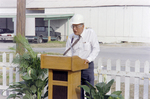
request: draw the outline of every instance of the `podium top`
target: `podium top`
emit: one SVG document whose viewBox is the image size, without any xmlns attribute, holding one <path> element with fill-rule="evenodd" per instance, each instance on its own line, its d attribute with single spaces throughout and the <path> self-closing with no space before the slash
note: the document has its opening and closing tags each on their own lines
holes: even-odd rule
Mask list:
<svg viewBox="0 0 150 99">
<path fill-rule="evenodd" d="M 56 70 L 61 70 L 72 71 L 76 71 L 84 69 L 87 69 L 88 68 L 88 64 L 84 64 L 85 61 L 79 57 L 77 56 L 67 57 L 69 56 L 65 57 L 67 56 L 52 56 L 44 54 L 42 54 L 41 57 L 41 68 L 44 68 Z"/>
</svg>

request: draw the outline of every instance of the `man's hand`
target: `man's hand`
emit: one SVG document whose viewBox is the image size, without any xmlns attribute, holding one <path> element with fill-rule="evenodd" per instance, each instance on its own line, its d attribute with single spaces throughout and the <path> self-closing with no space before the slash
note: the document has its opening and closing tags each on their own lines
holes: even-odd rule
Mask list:
<svg viewBox="0 0 150 99">
<path fill-rule="evenodd" d="M 86 59 L 82 59 L 86 62 L 84 64 L 88 63 L 90 62 Z"/>
</svg>

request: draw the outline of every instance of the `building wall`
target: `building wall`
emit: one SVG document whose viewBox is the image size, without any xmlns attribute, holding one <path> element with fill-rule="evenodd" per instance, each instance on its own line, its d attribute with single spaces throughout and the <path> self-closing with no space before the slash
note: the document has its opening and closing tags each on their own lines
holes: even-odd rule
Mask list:
<svg viewBox="0 0 150 99">
<path fill-rule="evenodd" d="M 77 8 L 70 8 L 52 9 L 47 9 L 46 8 L 45 13 L 57 13 L 62 12 L 60 13 L 66 12 L 70 12 L 82 14 L 85 18 L 85 27 L 90 27 L 94 29 L 98 36 L 99 42 L 108 43 L 125 41 L 132 42 L 150 42 L 150 27 L 149 29 L 150 23 L 150 7 L 138 6 L 114 6 L 112 7 L 101 7 Z M 63 32 L 64 30 L 62 29 L 65 29 L 64 24 L 57 29 L 59 30 L 64 34 L 62 35 L 67 35 Z M 72 30 L 69 26 L 69 34 L 73 33 L 72 32 Z M 63 23 L 66 24 L 66 23 L 67 22 Z M 71 23 L 71 18 L 70 21 Z"/>
<path fill-rule="evenodd" d="M 113 6 L 111 7 L 91 7 L 69 8 L 45 9 L 45 11 L 44 11 L 47 15 L 48 13 L 52 14 L 65 13 L 70 13 L 70 12 L 75 14 L 77 13 L 82 14 L 85 18 L 85 27 L 91 27 L 97 34 L 99 41 L 99 42 L 108 43 L 119 42 L 123 41 L 136 42 L 150 42 L 150 27 L 149 29 L 150 23 L 150 7 L 142 6 Z M 54 29 L 55 31 L 60 32 L 61 32 L 62 36 L 62 40 L 64 41 L 68 35 L 69 34 L 73 33 L 73 32 L 70 26 L 70 23 L 72 19 L 69 20 L 69 33 L 67 33 L 68 28 L 67 23 L 67 19 L 62 19 L 60 20 L 51 20 L 51 25 Z M 16 9 L 14 8 L 0 8 L 0 14 L 9 14 L 16 13 Z M 15 29 L 15 25 L 13 28 L 13 19 L 7 16 L 9 24 L 7 26 L 11 29 Z M 0 28 L 2 28 L 6 26 L 5 22 L 5 16 L 3 20 L 3 18 L 0 18 Z M 41 24 L 43 25 L 47 24 L 46 21 L 44 22 L 39 22 L 40 26 Z M 30 22 L 26 24 L 30 24 Z"/>
<path fill-rule="evenodd" d="M 150 11 L 149 7 L 107 7 L 107 8 L 103 8 L 98 11 L 100 11 L 99 14 L 102 18 L 99 18 L 99 24 L 97 25 L 101 24 L 98 30 L 98 34 L 99 40 L 102 40 L 102 42 L 118 42 L 122 41 L 137 42 L 150 42 L 149 40 L 150 38 L 150 28 L 149 30 L 150 22 Z M 103 14 L 103 9 L 105 9 L 106 12 L 104 13 Z"/>
<path fill-rule="evenodd" d="M 25 36 L 35 36 L 35 18 L 26 18 L 26 23 L 29 23 L 25 25 L 27 26 L 26 27 Z"/>
<path fill-rule="evenodd" d="M 17 12 L 17 9 L 15 8 L 0 8 L 0 14 L 5 14 L 12 13 L 10 14 L 15 13 Z"/>
</svg>

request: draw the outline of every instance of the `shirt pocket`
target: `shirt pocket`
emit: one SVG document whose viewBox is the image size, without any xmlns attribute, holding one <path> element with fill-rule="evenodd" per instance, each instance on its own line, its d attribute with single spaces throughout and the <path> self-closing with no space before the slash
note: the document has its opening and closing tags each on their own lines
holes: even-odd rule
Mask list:
<svg viewBox="0 0 150 99">
<path fill-rule="evenodd" d="M 87 42 L 83 44 L 85 52 L 86 51 L 87 51 L 91 49 L 91 47 L 90 42 Z"/>
</svg>

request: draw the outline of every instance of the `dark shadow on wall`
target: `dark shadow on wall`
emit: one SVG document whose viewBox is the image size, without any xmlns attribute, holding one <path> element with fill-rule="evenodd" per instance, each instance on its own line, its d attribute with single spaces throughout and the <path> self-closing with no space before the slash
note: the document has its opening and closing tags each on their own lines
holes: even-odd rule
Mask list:
<svg viewBox="0 0 150 99">
<path fill-rule="evenodd" d="M 66 40 L 66 36 L 67 36 L 67 19 L 57 19 L 57 20 L 52 20 L 50 21 L 50 25 L 56 32 L 60 32 L 64 42 Z M 36 24 L 36 26 L 48 26 L 48 21 L 47 20 L 44 20 L 44 18 L 37 18 L 35 20 L 36 23 L 35 24 Z M 70 26 L 70 25 L 69 26 Z M 70 28 L 70 27 L 69 28 Z"/>
<path fill-rule="evenodd" d="M 0 28 L 4 28 L 9 29 L 13 31 L 14 31 L 14 25 L 13 18 L 0 18 Z"/>
</svg>

